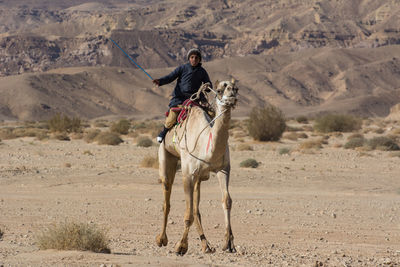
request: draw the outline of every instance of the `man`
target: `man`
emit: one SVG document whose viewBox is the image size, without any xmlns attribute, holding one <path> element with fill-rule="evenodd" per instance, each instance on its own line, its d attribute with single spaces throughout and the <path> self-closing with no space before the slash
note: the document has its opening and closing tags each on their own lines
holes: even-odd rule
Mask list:
<svg viewBox="0 0 400 267">
<path fill-rule="evenodd" d="M 210 87 L 212 85 L 207 72 L 202 66 L 201 62 L 202 58 L 200 50 L 196 48 L 188 50 L 187 58 L 189 62 L 176 68 L 176 69 L 169 74 L 159 79 L 153 80 L 153 83 L 160 86 L 170 83 L 177 79 L 177 82 L 174 90 L 171 95 L 172 97 L 169 104 L 169 112 L 164 125 L 164 128 L 157 137 L 157 140 L 160 144 L 164 139 L 169 129 L 170 129 L 175 125 L 178 113 L 171 110 L 171 108 L 180 106 L 185 100 L 190 98 L 192 94 L 196 93 L 199 89 L 202 83 L 210 83 Z"/>
</svg>

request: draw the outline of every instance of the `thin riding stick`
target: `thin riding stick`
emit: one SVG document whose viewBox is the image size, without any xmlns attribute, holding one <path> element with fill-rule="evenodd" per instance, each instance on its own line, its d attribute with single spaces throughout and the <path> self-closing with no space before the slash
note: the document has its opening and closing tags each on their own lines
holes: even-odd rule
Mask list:
<svg viewBox="0 0 400 267">
<path fill-rule="evenodd" d="M 138 68 L 139 68 L 152 80 L 154 79 L 139 65 L 121 48 L 115 41 L 110 38 L 109 39 L 126 55 Z"/>
</svg>

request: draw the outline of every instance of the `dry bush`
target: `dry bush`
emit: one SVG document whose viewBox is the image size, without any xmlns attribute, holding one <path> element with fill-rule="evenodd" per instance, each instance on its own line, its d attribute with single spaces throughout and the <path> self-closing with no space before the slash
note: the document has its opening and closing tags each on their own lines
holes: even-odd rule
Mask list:
<svg viewBox="0 0 400 267">
<path fill-rule="evenodd" d="M 147 137 L 140 137 L 137 142 L 137 146 L 142 147 L 149 147 L 153 145 L 153 144 L 152 140 Z"/>
<path fill-rule="evenodd" d="M 122 119 L 117 122 L 118 123 L 113 123 L 110 129 L 111 132 L 115 132 L 116 133 L 125 135 L 128 134 L 129 130 L 131 126 L 131 122 L 125 119 Z"/>
<path fill-rule="evenodd" d="M 84 135 L 83 140 L 88 143 L 92 143 L 95 139 L 100 133 L 101 131 L 97 129 L 94 129 L 90 130 Z"/>
<path fill-rule="evenodd" d="M 360 129 L 362 124 L 362 120 L 358 118 L 348 115 L 327 114 L 321 117 L 317 118 L 314 125 L 314 129 L 319 132 L 327 133 L 330 132 L 351 132 Z"/>
<path fill-rule="evenodd" d="M 104 230 L 100 230 L 94 225 L 70 222 L 70 223 L 65 222 L 59 225 L 54 225 L 40 235 L 38 239 L 38 245 L 40 249 L 72 250 L 91 251 L 99 253 L 109 253 L 111 252 L 108 246 L 109 241 Z"/>
<path fill-rule="evenodd" d="M 253 151 L 254 149 L 251 145 L 243 143 L 239 144 L 236 147 L 237 151 Z"/>
<path fill-rule="evenodd" d="M 49 128 L 51 132 L 68 132 L 66 133 L 75 132 L 80 132 L 82 127 L 81 125 L 81 121 L 82 120 L 77 117 L 73 117 L 72 119 L 65 115 L 62 116 L 62 115 L 58 113 L 52 117 L 48 122 Z"/>
<path fill-rule="evenodd" d="M 279 154 L 282 155 L 286 154 L 290 154 L 291 150 L 290 148 L 284 147 L 282 149 L 281 147 L 278 151 Z"/>
<path fill-rule="evenodd" d="M 158 169 L 159 165 L 158 157 L 154 157 L 149 155 L 143 158 L 140 164 L 141 167 L 149 168 L 153 168 Z"/>
<path fill-rule="evenodd" d="M 94 154 L 89 150 L 85 150 L 83 153 L 84 155 L 93 156 Z"/>
<path fill-rule="evenodd" d="M 4 234 L 4 231 L 0 228 L 0 239 L 1 241 Z"/>
<path fill-rule="evenodd" d="M 70 136 L 71 139 L 74 140 L 79 140 L 83 138 L 84 136 L 84 134 L 82 133 L 71 133 Z"/>
<path fill-rule="evenodd" d="M 286 127 L 286 124 L 284 116 L 281 110 L 274 106 L 270 105 L 264 108 L 253 108 L 251 112 L 249 117 L 248 128 L 249 135 L 256 140 L 263 141 L 276 141 L 280 139 Z"/>
<path fill-rule="evenodd" d="M 52 135 L 52 138 L 57 140 L 64 141 L 69 141 L 71 140 L 69 136 L 64 132 L 60 132 L 62 133 L 56 133 Z"/>
<path fill-rule="evenodd" d="M 348 140 L 348 141 L 344 146 L 345 149 L 354 149 L 358 147 L 361 147 L 365 145 L 366 141 L 363 137 L 353 137 L 349 139 Z"/>
<path fill-rule="evenodd" d="M 299 149 L 303 150 L 304 149 L 318 149 L 322 148 L 322 144 L 324 143 L 324 139 L 320 138 L 318 139 L 310 140 L 303 142 L 300 144 L 299 145 Z"/>
<path fill-rule="evenodd" d="M 240 163 L 240 167 L 245 168 L 256 168 L 260 165 L 259 164 L 255 159 L 250 158 L 245 160 Z"/>
<path fill-rule="evenodd" d="M 137 131 L 130 131 L 128 134 L 129 137 L 136 138 L 140 135 L 139 134 Z"/>
<path fill-rule="evenodd" d="M 391 151 L 400 150 L 400 148 L 398 144 L 393 140 L 390 138 L 388 137 L 383 136 L 379 137 L 375 137 L 367 141 L 367 146 L 371 149 L 377 149 L 387 151 Z"/>
<path fill-rule="evenodd" d="M 101 132 L 95 137 L 94 141 L 95 141 L 100 145 L 118 145 L 123 142 L 123 141 L 117 133 L 109 132 Z"/>
<path fill-rule="evenodd" d="M 376 128 L 376 130 L 375 128 L 373 132 L 377 134 L 382 134 L 386 131 L 382 128 Z"/>
<path fill-rule="evenodd" d="M 17 137 L 13 131 L 13 129 L 11 128 L 4 128 L 0 129 L 0 139 L 5 140 L 13 139 L 17 138 Z"/>
</svg>

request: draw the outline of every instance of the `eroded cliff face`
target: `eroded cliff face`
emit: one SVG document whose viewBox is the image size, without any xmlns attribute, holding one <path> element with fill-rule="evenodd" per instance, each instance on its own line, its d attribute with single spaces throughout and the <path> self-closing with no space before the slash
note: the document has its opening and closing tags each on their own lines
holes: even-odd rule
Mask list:
<svg viewBox="0 0 400 267">
<path fill-rule="evenodd" d="M 129 60 L 106 39 L 111 36 L 143 67 L 150 68 L 173 66 L 184 61 L 187 50 L 194 46 L 199 47 L 204 53 L 204 57 L 206 61 L 227 57 L 277 53 L 324 47 L 335 48 L 371 48 L 396 44 L 400 44 L 400 6 L 397 0 L 323 1 L 302 1 L 298 0 L 278 1 L 268 1 L 254 0 L 243 3 L 239 1 L 199 1 L 192 3 L 184 3 L 170 0 L 144 4 L 134 1 L 128 5 L 122 1 L 87 3 L 78 0 L 60 9 L 52 8 L 46 9 L 36 1 L 31 1 L 30 5 L 7 7 L 0 4 L 0 50 L 1 76 L 48 70 L 62 66 L 91 66 L 96 65 L 129 66 Z"/>
</svg>

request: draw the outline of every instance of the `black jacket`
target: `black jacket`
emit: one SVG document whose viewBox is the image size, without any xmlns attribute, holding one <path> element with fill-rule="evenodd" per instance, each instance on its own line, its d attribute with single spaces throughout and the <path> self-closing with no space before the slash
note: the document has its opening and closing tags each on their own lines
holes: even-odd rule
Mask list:
<svg viewBox="0 0 400 267">
<path fill-rule="evenodd" d="M 169 104 L 169 107 L 173 107 L 181 104 L 193 94 L 197 92 L 200 87 L 202 83 L 206 83 L 208 82 L 211 84 L 208 74 L 205 69 L 201 65 L 201 63 L 194 67 L 192 67 L 190 63 L 188 63 L 178 67 L 173 71 L 169 74 L 159 79 L 160 83 L 158 84 L 161 86 L 172 82 L 177 79 L 178 79 L 174 90 L 171 94 L 172 98 Z"/>
</svg>

